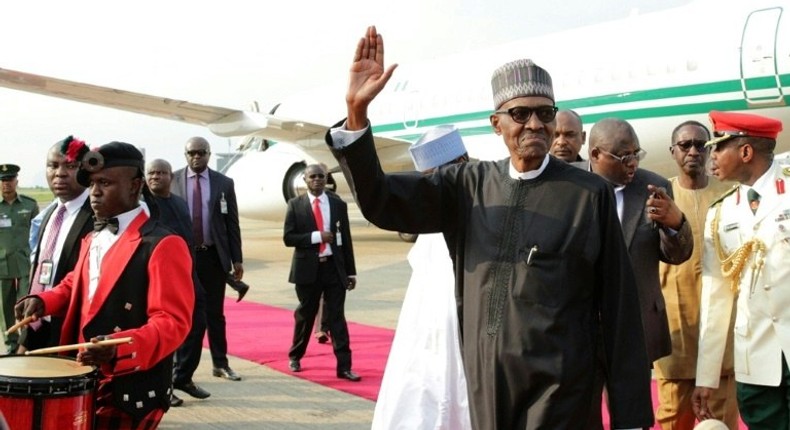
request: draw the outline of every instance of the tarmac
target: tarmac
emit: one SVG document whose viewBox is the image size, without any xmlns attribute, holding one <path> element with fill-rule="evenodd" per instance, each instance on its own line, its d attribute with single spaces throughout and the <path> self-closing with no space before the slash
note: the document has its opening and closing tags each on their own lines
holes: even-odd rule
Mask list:
<svg viewBox="0 0 790 430">
<path fill-rule="evenodd" d="M 183 406 L 169 409 L 160 425 L 160 429 L 258 429 L 291 430 L 301 429 L 346 430 L 370 429 L 375 403 L 371 401 L 279 372 L 265 366 L 233 356 L 229 357 L 231 367 L 243 377 L 242 381 L 234 382 L 211 376 L 211 363 L 209 351 L 204 348 L 201 363 L 193 378 L 195 383 L 211 393 L 211 397 L 204 400 L 193 399 L 183 392 L 175 391 L 185 401 Z M 358 287 L 347 295 L 346 308 L 347 321 L 394 329 L 410 274 L 406 256 L 412 244 L 402 241 L 396 233 L 380 230 L 359 218 L 352 222 L 352 234 L 358 277 Z M 287 282 L 292 253 L 292 249 L 285 247 L 282 240 L 282 224 L 278 223 L 241 219 L 244 260 L 244 279 L 251 287 L 244 300 L 290 309 L 297 305 L 293 285 Z M 308 348 L 315 348 L 318 344 L 312 343 Z M 265 326 L 260 335 L 265 336 Z"/>
</svg>

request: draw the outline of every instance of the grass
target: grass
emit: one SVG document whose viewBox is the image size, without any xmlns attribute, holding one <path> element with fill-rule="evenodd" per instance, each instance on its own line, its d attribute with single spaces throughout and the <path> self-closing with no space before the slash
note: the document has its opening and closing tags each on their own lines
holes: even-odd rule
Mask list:
<svg viewBox="0 0 790 430">
<path fill-rule="evenodd" d="M 54 196 L 50 190 L 46 187 L 38 187 L 26 188 L 20 187 L 17 189 L 17 193 L 25 195 L 34 199 L 42 206 L 49 204 L 54 198 Z"/>
</svg>

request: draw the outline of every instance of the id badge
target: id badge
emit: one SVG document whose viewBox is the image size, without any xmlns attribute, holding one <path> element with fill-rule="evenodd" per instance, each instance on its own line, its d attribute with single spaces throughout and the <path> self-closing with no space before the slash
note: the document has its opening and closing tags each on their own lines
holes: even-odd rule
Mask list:
<svg viewBox="0 0 790 430">
<path fill-rule="evenodd" d="M 49 260 L 45 260 L 40 263 L 39 277 L 38 282 L 42 285 L 48 285 L 52 282 L 53 261 Z"/>
<path fill-rule="evenodd" d="M 224 197 L 224 193 L 222 193 L 220 201 L 220 210 L 222 214 L 227 214 L 228 212 L 227 202 L 226 201 Z"/>
<path fill-rule="evenodd" d="M 3 217 L 4 218 L 0 218 L 0 228 L 8 228 L 12 227 L 12 222 L 11 218 Z"/>
</svg>

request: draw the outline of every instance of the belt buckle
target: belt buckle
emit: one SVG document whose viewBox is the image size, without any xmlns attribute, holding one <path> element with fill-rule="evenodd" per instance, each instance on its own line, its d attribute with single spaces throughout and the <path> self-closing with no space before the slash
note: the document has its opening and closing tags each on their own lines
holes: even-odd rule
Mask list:
<svg viewBox="0 0 790 430">
<path fill-rule="evenodd" d="M 324 257 L 319 257 L 319 262 L 322 263 L 323 263 L 328 261 L 328 257 L 326 256 L 322 256 Z"/>
<path fill-rule="evenodd" d="M 205 245 L 199 245 L 194 247 L 194 249 L 197 251 L 205 251 L 209 248 Z"/>
</svg>

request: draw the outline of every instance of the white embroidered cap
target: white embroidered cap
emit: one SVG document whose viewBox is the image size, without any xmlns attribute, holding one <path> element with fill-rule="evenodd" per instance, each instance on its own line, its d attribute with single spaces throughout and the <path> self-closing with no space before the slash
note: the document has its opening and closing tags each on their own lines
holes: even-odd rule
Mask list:
<svg viewBox="0 0 790 430">
<path fill-rule="evenodd" d="M 441 166 L 450 162 L 463 155 L 467 152 L 460 135 L 460 134 L 454 125 L 442 125 L 429 130 L 418 139 L 415 143 L 410 146 L 409 151 L 417 171 L 424 171 Z"/>
<path fill-rule="evenodd" d="M 714 419 L 708 419 L 701 421 L 696 427 L 695 425 L 694 430 L 728 430 L 727 426 L 724 422 Z"/>
</svg>

